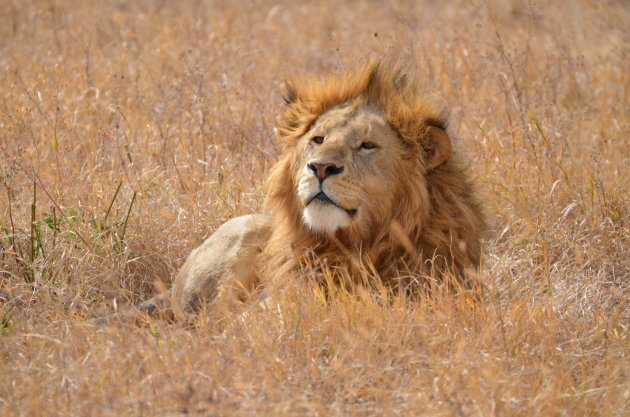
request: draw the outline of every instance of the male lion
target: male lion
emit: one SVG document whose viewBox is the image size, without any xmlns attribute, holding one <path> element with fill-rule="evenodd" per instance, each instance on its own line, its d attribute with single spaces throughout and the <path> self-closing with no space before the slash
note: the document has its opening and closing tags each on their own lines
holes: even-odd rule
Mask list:
<svg viewBox="0 0 630 417">
<path fill-rule="evenodd" d="M 277 131 L 285 151 L 271 172 L 263 214 L 239 217 L 224 224 L 200 247 L 193 252 L 176 277 L 170 297 L 175 313 L 193 311 L 201 301 L 243 300 L 259 285 L 280 288 L 290 279 L 297 279 L 301 267 L 324 263 L 347 283 L 365 279 L 366 271 L 390 286 L 407 290 L 425 276 L 439 278 L 448 275 L 450 280 L 466 284 L 466 270 L 480 265 L 481 237 L 485 226 L 482 212 L 464 168 L 447 135 L 444 112 L 422 89 L 414 76 L 405 72 L 400 64 L 373 60 L 362 69 L 322 80 L 304 79 L 284 86 L 286 106 L 277 119 Z M 167 305 L 168 293 L 136 307 L 144 311 Z"/>
</svg>

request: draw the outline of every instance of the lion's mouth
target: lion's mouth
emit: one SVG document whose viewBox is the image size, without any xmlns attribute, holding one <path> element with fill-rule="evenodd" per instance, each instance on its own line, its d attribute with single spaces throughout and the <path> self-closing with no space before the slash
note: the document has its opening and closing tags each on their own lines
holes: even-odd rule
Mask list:
<svg viewBox="0 0 630 417">
<path fill-rule="evenodd" d="M 315 195 L 308 201 L 307 206 L 315 201 L 325 204 L 330 204 L 346 212 L 351 216 L 353 216 L 357 213 L 357 209 L 347 209 L 339 205 L 326 194 L 322 191 L 321 191 Z"/>
</svg>

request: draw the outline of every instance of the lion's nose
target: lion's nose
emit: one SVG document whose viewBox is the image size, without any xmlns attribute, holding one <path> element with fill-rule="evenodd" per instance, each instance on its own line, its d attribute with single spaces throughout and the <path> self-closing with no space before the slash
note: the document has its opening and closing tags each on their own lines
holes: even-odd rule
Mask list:
<svg viewBox="0 0 630 417">
<path fill-rule="evenodd" d="M 320 182 L 320 183 L 324 181 L 327 177 L 339 174 L 343 172 L 344 168 L 343 166 L 339 167 L 333 164 L 327 163 L 309 163 L 308 168 L 316 175 Z"/>
</svg>

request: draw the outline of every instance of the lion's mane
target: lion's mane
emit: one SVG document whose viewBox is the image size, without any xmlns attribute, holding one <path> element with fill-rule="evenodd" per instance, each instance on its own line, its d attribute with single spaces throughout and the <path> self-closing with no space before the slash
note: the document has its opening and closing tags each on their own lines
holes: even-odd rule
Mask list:
<svg viewBox="0 0 630 417">
<path fill-rule="evenodd" d="M 373 60 L 360 69 L 322 79 L 305 78 L 285 86 L 284 97 L 287 105 L 277 119 L 277 132 L 284 149 L 280 160 L 271 171 L 265 208 L 275 216 L 275 229 L 266 250 L 268 275 L 285 275 L 314 256 L 349 270 L 358 264 L 370 265 L 386 283 L 403 275 L 424 274 L 443 276 L 445 272 L 464 281 L 466 269 L 478 267 L 481 256 L 481 238 L 485 225 L 481 209 L 463 163 L 455 150 L 435 169 L 427 169 L 427 160 L 436 145 L 429 129 L 436 128 L 445 133 L 447 123 L 444 110 L 423 88 L 415 76 L 406 72 L 400 63 Z M 408 153 L 399 163 L 402 174 L 395 189 L 396 209 L 390 216 L 390 221 L 376 226 L 376 231 L 367 239 L 361 239 L 344 229 L 337 230 L 335 237 L 313 232 L 302 221 L 302 207 L 296 195 L 298 150 L 297 143 L 319 117 L 335 107 L 356 100 L 379 108 L 387 121 L 406 145 Z"/>
</svg>

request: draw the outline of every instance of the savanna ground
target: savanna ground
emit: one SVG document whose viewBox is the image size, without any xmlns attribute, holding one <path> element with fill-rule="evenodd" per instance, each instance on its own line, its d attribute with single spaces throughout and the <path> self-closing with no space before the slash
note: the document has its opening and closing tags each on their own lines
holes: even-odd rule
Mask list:
<svg viewBox="0 0 630 417">
<path fill-rule="evenodd" d="M 628 310 L 630 263 L 630 5 L 625 1 L 388 2 L 70 1 L 0 1 L 0 415 L 268 415 L 621 416 L 630 413 L 630 317 Z M 246 319 L 217 324 L 203 315 L 187 324 L 148 319 L 140 324 L 89 325 L 85 320 L 145 299 L 166 286 L 189 253 L 228 218 L 260 210 L 266 175 L 281 151 L 274 139 L 274 117 L 281 107 L 280 82 L 297 74 L 327 74 L 358 63 L 372 53 L 406 58 L 450 107 L 450 131 L 459 149 L 469 157 L 491 224 L 479 279 L 486 291 L 483 301 L 473 305 L 440 290 L 415 303 L 396 296 L 331 293 L 327 300 L 311 287 L 296 287 L 272 312 L 257 305 L 246 306 Z"/>
</svg>

